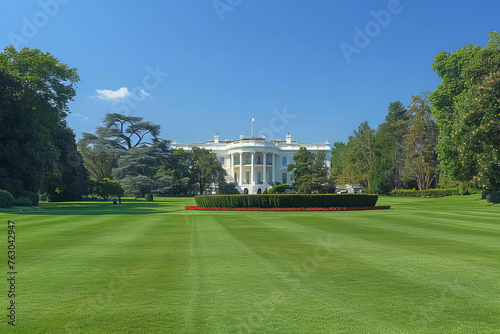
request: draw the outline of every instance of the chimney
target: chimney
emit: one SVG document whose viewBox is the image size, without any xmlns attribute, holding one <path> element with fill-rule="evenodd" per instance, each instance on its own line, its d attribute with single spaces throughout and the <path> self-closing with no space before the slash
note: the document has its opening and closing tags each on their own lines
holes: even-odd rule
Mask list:
<svg viewBox="0 0 500 334">
<path fill-rule="evenodd" d="M 290 133 L 287 133 L 286 138 L 286 142 L 287 144 L 291 144 L 291 137 Z"/>
<path fill-rule="evenodd" d="M 217 143 L 215 144 L 219 143 L 219 136 L 217 132 L 214 136 L 214 143 Z"/>
</svg>

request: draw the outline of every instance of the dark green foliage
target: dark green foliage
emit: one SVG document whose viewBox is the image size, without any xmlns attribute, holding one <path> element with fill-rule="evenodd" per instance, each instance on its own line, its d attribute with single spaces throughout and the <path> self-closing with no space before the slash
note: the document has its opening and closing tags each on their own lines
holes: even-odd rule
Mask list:
<svg viewBox="0 0 500 334">
<path fill-rule="evenodd" d="M 118 180 L 112 180 L 105 178 L 100 180 L 91 182 L 92 188 L 91 192 L 105 200 L 107 200 L 113 196 L 120 197 L 124 197 L 124 190 Z"/>
<path fill-rule="evenodd" d="M 470 193 L 474 191 L 471 188 L 471 184 L 468 182 L 460 182 L 458 186 L 460 196 L 461 195 L 467 195 L 472 194 Z"/>
<path fill-rule="evenodd" d="M 456 188 L 438 189 L 416 190 L 404 189 L 398 190 L 394 190 L 391 192 L 391 196 L 400 197 L 432 197 L 432 198 L 448 196 L 459 195 L 459 189 L 457 186 Z"/>
<path fill-rule="evenodd" d="M 496 204 L 500 203 L 500 191 L 493 191 L 495 192 L 490 192 L 490 193 L 486 195 L 486 199 L 488 203 Z"/>
<path fill-rule="evenodd" d="M 268 194 L 268 189 L 266 189 L 268 188 L 264 189 L 263 194 Z"/>
<path fill-rule="evenodd" d="M 0 208 L 9 208 L 13 207 L 15 202 L 14 198 L 10 193 L 9 191 L 3 190 L 0 189 Z"/>
<path fill-rule="evenodd" d="M 482 191 L 481 195 L 481 199 L 485 200 L 487 195 L 491 193 L 492 193 L 492 191 L 488 191 L 489 190 L 485 191 Z"/>
<path fill-rule="evenodd" d="M 34 192 L 27 191 L 23 191 L 22 193 L 21 191 L 21 197 L 25 197 L 29 199 L 30 199 L 31 202 L 33 206 L 38 206 L 39 200 L 40 200 L 39 197 L 38 193 Z"/>
<path fill-rule="evenodd" d="M 145 200 L 150 202 L 154 200 L 152 199 L 154 199 L 152 194 L 145 194 Z"/>
<path fill-rule="evenodd" d="M 237 187 L 237 184 L 232 182 L 228 183 L 219 184 L 218 193 L 221 194 L 239 194 L 239 192 L 236 187 Z"/>
<path fill-rule="evenodd" d="M 263 208 L 282 208 L 337 207 L 354 207 L 375 206 L 378 199 L 378 195 L 358 194 L 266 194 L 259 195 L 205 195 L 195 196 L 196 206 L 203 207 L 216 207 L 239 208 L 250 208 L 254 207 Z"/>
<path fill-rule="evenodd" d="M 293 162 L 287 166 L 287 171 L 293 171 L 291 178 L 293 182 L 292 186 L 297 192 L 306 194 L 309 193 L 326 193 L 332 184 L 331 180 L 328 176 L 328 170 L 325 164 L 326 155 L 325 152 L 321 152 L 315 153 L 308 151 L 305 147 L 301 147 L 298 152 L 293 155 Z"/>
<path fill-rule="evenodd" d="M 435 61 L 432 67 L 443 81 L 429 97 L 432 106 L 432 113 L 435 118 L 440 130 L 440 136 L 437 149 L 442 176 L 447 182 L 456 181 L 474 181 L 481 187 L 486 186 L 491 189 L 500 189 L 499 167 L 497 162 L 499 155 L 498 150 L 499 136 L 496 128 L 499 105 L 498 91 L 499 83 L 498 76 L 500 68 L 500 39 L 497 32 L 490 32 L 490 39 L 485 47 L 469 45 L 451 53 L 444 51 L 435 56 Z"/>
<path fill-rule="evenodd" d="M 286 190 L 290 190 L 293 188 L 289 185 L 285 184 L 279 184 L 269 189 L 268 194 L 284 194 Z"/>
<path fill-rule="evenodd" d="M 58 158 L 46 164 L 44 181 L 40 190 L 48 195 L 49 201 L 53 202 L 74 201 L 80 200 L 87 192 L 88 180 L 88 173 L 83 164 L 83 159 L 81 155 L 77 150 L 77 146 L 75 140 L 75 136 L 71 128 L 64 126 L 59 126 L 53 133 L 53 142 L 60 152 Z"/>
<path fill-rule="evenodd" d="M 59 161 L 68 143 L 59 139 L 60 130 L 68 128 L 64 120 L 69 110 L 68 104 L 76 94 L 76 84 L 79 80 L 76 68 L 70 68 L 61 62 L 50 53 L 44 53 L 36 49 L 23 48 L 20 52 L 10 45 L 0 55 L 0 187 L 10 190 L 15 197 L 19 197 L 26 191 L 38 193 L 46 177 L 51 175 L 54 164 Z M 74 143 L 74 137 L 66 139 Z"/>
<path fill-rule="evenodd" d="M 17 199 L 15 199 L 15 206 L 24 206 L 29 207 L 33 206 L 33 204 L 31 200 L 29 198 L 25 197 L 20 197 Z"/>
</svg>

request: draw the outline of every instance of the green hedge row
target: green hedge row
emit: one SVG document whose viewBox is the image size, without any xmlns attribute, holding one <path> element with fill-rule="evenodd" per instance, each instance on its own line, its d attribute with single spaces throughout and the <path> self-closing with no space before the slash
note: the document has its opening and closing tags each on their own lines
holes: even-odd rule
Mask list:
<svg viewBox="0 0 500 334">
<path fill-rule="evenodd" d="M 255 207 L 260 208 L 275 208 L 330 207 L 354 207 L 375 206 L 378 199 L 378 195 L 360 194 L 262 194 L 260 195 L 203 195 L 195 196 L 196 205 L 199 207 L 210 207 L 247 208 Z"/>
<path fill-rule="evenodd" d="M 13 197 L 9 191 L 3 190 L 0 189 L 0 208 L 10 208 L 14 206 L 15 205 L 15 201 Z"/>
<path fill-rule="evenodd" d="M 391 191 L 391 196 L 400 197 L 429 197 L 433 198 L 440 197 L 456 195 L 460 194 L 459 188 L 458 187 L 454 188 L 440 189 L 416 190 L 405 189 L 395 190 Z"/>
</svg>

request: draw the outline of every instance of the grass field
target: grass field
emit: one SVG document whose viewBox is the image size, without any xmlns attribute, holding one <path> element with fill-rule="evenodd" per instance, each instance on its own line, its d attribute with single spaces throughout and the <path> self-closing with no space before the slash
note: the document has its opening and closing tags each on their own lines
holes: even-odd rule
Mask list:
<svg viewBox="0 0 500 334">
<path fill-rule="evenodd" d="M 158 198 L 153 202 L 125 200 L 123 206 L 113 206 L 109 203 L 89 202 L 43 204 L 41 210 L 1 213 L 2 229 L 1 246 L 4 262 L 1 284 L 3 313 L 0 333 L 9 329 L 7 314 L 7 220 L 16 222 L 16 333 L 228 333 L 243 332 L 268 333 L 500 333 L 500 205 L 491 206 L 474 195 L 434 199 L 416 198 L 381 198 L 376 205 L 392 205 L 392 210 L 337 212 L 247 212 L 185 211 L 184 205 L 195 205 L 192 198 Z"/>
</svg>

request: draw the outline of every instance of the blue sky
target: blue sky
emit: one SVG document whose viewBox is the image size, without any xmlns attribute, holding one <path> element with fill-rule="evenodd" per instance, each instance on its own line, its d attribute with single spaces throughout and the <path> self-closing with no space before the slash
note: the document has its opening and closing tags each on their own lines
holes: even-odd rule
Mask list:
<svg viewBox="0 0 500 334">
<path fill-rule="evenodd" d="M 489 31 L 499 31 L 500 3 L 496 0 L 474 1 L 387 0 L 366 1 L 301 0 L 289 1 L 249 0 L 166 0 L 162 1 L 2 0 L 0 16 L 0 39 L 2 45 L 28 46 L 52 53 L 69 66 L 78 68 L 81 79 L 68 121 L 78 138 L 82 132 L 93 132 L 107 112 L 116 112 L 141 117 L 161 126 L 161 137 L 180 142 L 199 142 L 211 139 L 216 132 L 224 139 L 237 138 L 243 131 L 250 136 L 251 116 L 255 117 L 254 134 L 283 139 L 288 131 L 294 139 L 304 142 L 344 141 L 361 122 L 368 121 L 373 128 L 383 122 L 390 102 L 400 100 L 407 106 L 413 95 L 425 90 L 433 91 L 440 81 L 431 67 L 435 55 L 444 50 L 452 52 L 470 43 L 486 45 Z"/>
</svg>

